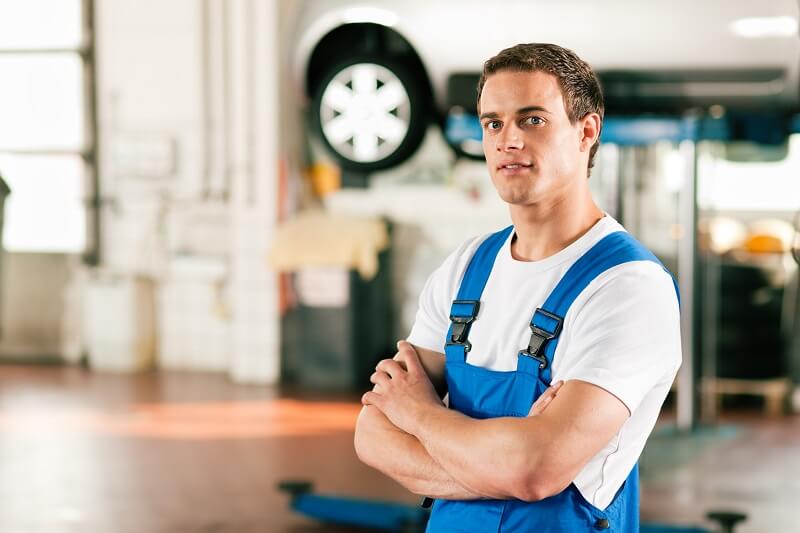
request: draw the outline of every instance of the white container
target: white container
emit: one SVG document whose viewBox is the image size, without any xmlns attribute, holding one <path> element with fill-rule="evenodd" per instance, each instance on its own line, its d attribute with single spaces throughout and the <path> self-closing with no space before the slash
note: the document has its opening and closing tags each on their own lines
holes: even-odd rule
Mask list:
<svg viewBox="0 0 800 533">
<path fill-rule="evenodd" d="M 155 312 L 154 283 L 149 279 L 128 275 L 104 273 L 96 273 L 88 282 L 84 307 L 84 330 L 90 366 L 94 370 L 126 373 L 143 371 L 151 367 L 155 358 Z"/>
<path fill-rule="evenodd" d="M 217 256 L 184 256 L 171 259 L 167 278 L 161 284 L 159 292 L 159 349 L 158 368 L 226 372 L 230 366 L 231 339 L 230 334 L 230 314 L 227 295 L 227 260 Z"/>
</svg>

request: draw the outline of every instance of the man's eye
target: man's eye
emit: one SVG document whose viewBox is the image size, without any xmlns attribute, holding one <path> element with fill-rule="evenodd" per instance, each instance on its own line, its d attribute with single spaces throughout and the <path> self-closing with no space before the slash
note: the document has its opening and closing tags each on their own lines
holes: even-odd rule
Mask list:
<svg viewBox="0 0 800 533">
<path fill-rule="evenodd" d="M 492 131 L 499 129 L 501 124 L 500 121 L 496 120 L 490 120 L 485 123 L 485 129 Z"/>
<path fill-rule="evenodd" d="M 539 125 L 544 123 L 544 120 L 539 117 L 533 116 L 525 118 L 522 122 L 524 124 L 535 125 Z"/>
</svg>

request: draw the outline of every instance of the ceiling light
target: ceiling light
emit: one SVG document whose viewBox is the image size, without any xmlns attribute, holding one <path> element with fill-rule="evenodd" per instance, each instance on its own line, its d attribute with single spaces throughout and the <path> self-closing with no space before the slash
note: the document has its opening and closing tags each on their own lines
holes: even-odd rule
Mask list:
<svg viewBox="0 0 800 533">
<path fill-rule="evenodd" d="M 749 38 L 788 37 L 798 36 L 798 22 L 794 17 L 788 16 L 780 16 L 778 17 L 755 17 L 738 19 L 731 24 L 731 30 L 736 34 L 742 37 Z"/>
</svg>

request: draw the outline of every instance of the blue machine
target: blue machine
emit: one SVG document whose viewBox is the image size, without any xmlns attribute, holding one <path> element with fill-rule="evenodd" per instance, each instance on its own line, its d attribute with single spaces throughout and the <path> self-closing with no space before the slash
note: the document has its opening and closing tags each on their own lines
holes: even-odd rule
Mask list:
<svg viewBox="0 0 800 533">
<path fill-rule="evenodd" d="M 601 142 L 629 146 L 644 145 L 659 141 L 669 141 L 678 142 L 686 140 L 697 141 L 709 140 L 724 141 L 740 140 L 772 145 L 782 144 L 791 133 L 800 133 L 800 115 L 790 116 L 774 114 L 731 113 L 718 118 L 707 116 L 694 116 L 680 117 L 649 115 L 635 116 L 608 116 L 604 118 L 601 138 Z M 445 136 L 449 144 L 472 156 L 483 156 L 474 147 L 480 147 L 482 132 L 478 116 L 458 108 L 447 116 L 444 130 Z"/>
<path fill-rule="evenodd" d="M 326 495 L 314 494 L 312 483 L 305 481 L 283 481 L 277 487 L 291 496 L 290 507 L 297 513 L 324 523 L 402 533 L 424 533 L 430 511 L 416 506 L 376 500 L 367 500 Z M 709 530 L 702 527 L 644 523 L 640 527 L 640 533 L 713 533 Z M 732 533 L 736 524 L 746 518 L 744 514 L 729 512 L 709 512 L 707 517 L 719 524 L 721 533 Z"/>
</svg>

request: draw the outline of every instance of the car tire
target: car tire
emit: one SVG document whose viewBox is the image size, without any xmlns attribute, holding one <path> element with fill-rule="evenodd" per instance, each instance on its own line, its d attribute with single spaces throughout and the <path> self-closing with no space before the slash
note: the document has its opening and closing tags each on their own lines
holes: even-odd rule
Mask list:
<svg viewBox="0 0 800 533">
<path fill-rule="evenodd" d="M 321 82 L 314 92 L 311 121 L 316 134 L 333 157 L 343 168 L 363 173 L 389 168 L 406 160 L 415 152 L 423 140 L 429 120 L 424 78 L 411 67 L 394 59 L 371 57 L 349 59 L 331 66 L 321 78 Z"/>
</svg>

